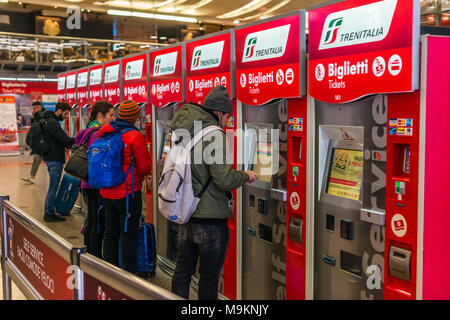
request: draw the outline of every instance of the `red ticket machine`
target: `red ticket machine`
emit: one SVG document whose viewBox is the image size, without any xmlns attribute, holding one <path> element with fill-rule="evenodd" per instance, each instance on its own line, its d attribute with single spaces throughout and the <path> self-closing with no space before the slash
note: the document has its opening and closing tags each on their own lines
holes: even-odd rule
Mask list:
<svg viewBox="0 0 450 320">
<path fill-rule="evenodd" d="M 304 269 L 305 261 L 305 235 L 306 211 L 303 205 L 306 196 L 304 175 L 306 163 L 304 155 L 306 151 L 306 113 L 305 26 L 305 11 L 296 11 L 284 15 L 237 27 L 235 32 L 236 44 L 236 89 L 238 104 L 238 126 L 242 131 L 242 139 L 238 139 L 238 149 L 244 170 L 254 170 L 259 178 L 254 183 L 245 185 L 240 192 L 240 212 L 238 224 L 238 260 L 241 269 L 239 283 L 238 298 L 247 299 L 284 299 L 295 292 L 305 281 L 304 273 L 293 273 L 288 267 L 290 261 L 298 269 Z"/>
<path fill-rule="evenodd" d="M 60 73 L 62 74 L 58 74 L 57 78 L 58 82 L 57 89 L 58 98 L 58 102 L 61 102 L 66 100 L 66 94 L 65 90 L 66 88 L 66 74 L 64 73 Z"/>
<path fill-rule="evenodd" d="M 218 85 L 222 85 L 228 89 L 229 95 L 233 102 L 233 111 L 226 129 L 231 159 L 235 170 L 237 168 L 236 149 L 236 121 L 235 66 L 234 33 L 234 29 L 221 32 L 215 33 L 206 36 L 194 38 L 186 43 L 186 59 L 187 63 L 186 78 L 186 101 L 203 105 L 204 99 L 211 89 Z M 222 276 L 219 285 L 219 293 L 230 299 L 236 299 L 237 283 L 237 240 L 236 219 L 238 219 L 236 212 L 236 201 L 234 200 L 230 208 L 229 229 L 230 238 Z M 236 199 L 236 191 L 233 191 L 233 200 Z M 199 279 L 197 274 L 194 280 Z"/>
<path fill-rule="evenodd" d="M 76 79 L 76 71 L 72 71 L 67 73 L 66 78 L 66 101 L 72 108 L 68 117 L 66 120 L 66 130 L 67 134 L 71 137 L 75 137 L 77 128 L 76 129 L 77 115 L 77 108 Z"/>
<path fill-rule="evenodd" d="M 85 69 L 80 69 L 77 73 L 77 133 L 82 129 L 87 128 L 89 116 L 89 101 L 88 72 L 89 72 L 88 68 L 83 68 Z"/>
<path fill-rule="evenodd" d="M 447 251 L 449 218 L 444 184 L 450 177 L 443 160 L 449 153 L 444 146 L 450 137 L 448 130 L 440 128 L 438 124 L 449 116 L 449 91 L 441 70 L 449 70 L 450 37 L 420 36 L 420 1 L 362 1 L 350 0 L 343 2 L 315 6 L 309 12 L 309 94 L 314 98 L 308 110 L 308 125 L 313 136 L 313 152 L 308 155 L 309 185 L 314 187 L 307 200 L 311 219 L 309 269 L 313 271 L 306 286 L 307 298 L 324 299 L 448 299 L 450 295 L 450 277 L 445 267 L 449 262 L 448 256 L 441 253 Z M 372 22 L 370 30 L 367 29 L 367 20 Z"/>
<path fill-rule="evenodd" d="M 185 99 L 185 43 L 180 43 L 161 49 L 154 50 L 150 52 L 150 80 L 151 86 L 150 94 L 152 107 L 147 116 L 152 121 L 148 125 L 152 135 L 146 137 L 148 142 L 151 146 L 149 149 L 153 158 L 152 178 L 147 185 L 151 192 L 148 192 L 147 202 L 153 204 L 153 211 L 149 212 L 150 205 L 147 206 L 148 218 L 152 219 L 156 229 L 158 246 L 157 247 L 158 264 L 162 270 L 172 276 L 175 268 L 177 225 L 167 220 L 162 215 L 158 214 L 157 193 L 157 186 L 162 173 L 165 158 L 171 147 L 171 135 L 170 122 L 182 103 Z"/>
<path fill-rule="evenodd" d="M 103 63 L 103 83 L 104 85 L 103 90 L 104 96 L 104 100 L 109 101 L 114 107 L 115 114 L 115 118 L 117 118 L 118 107 L 122 99 L 120 68 L 121 68 L 120 59 L 116 59 L 108 62 Z"/>
<path fill-rule="evenodd" d="M 93 106 L 97 101 L 103 100 L 103 66 L 101 63 L 100 65 L 96 65 L 89 67 L 89 91 L 88 118 Z"/>
</svg>

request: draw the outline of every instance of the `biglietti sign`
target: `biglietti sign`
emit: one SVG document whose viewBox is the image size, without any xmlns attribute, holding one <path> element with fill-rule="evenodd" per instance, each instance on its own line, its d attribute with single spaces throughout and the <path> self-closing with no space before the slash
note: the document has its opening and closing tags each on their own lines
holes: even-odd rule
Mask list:
<svg viewBox="0 0 450 320">
<path fill-rule="evenodd" d="M 145 53 L 122 60 L 123 82 L 123 100 L 134 100 L 139 103 L 148 101 L 147 78 L 147 55 L 149 54 Z"/>
<path fill-rule="evenodd" d="M 305 12 L 300 10 L 285 15 L 238 27 L 235 32 L 236 36 L 236 91 L 237 99 L 249 105 L 259 105 L 278 98 L 290 98 L 299 97 L 306 94 L 305 45 Z"/>
<path fill-rule="evenodd" d="M 89 103 L 88 94 L 88 71 L 89 70 L 86 69 L 78 71 L 77 76 L 77 102 L 78 106 L 83 106 Z"/>
<path fill-rule="evenodd" d="M 90 67 L 89 72 L 89 102 L 92 107 L 97 101 L 99 101 L 103 99 L 103 94 L 102 75 L 103 69 L 102 65 L 98 65 L 100 66 L 96 66 Z"/>
<path fill-rule="evenodd" d="M 348 102 L 369 94 L 412 91 L 418 89 L 420 0 L 386 0 L 382 1 L 366 0 L 349 0 L 344 2 L 309 10 L 309 93 L 313 97 L 326 102 Z"/>
<path fill-rule="evenodd" d="M 57 79 L 58 79 L 57 89 L 58 95 L 58 102 L 65 101 L 65 91 L 66 77 L 64 73 L 63 75 L 59 75 Z"/>
<path fill-rule="evenodd" d="M 76 103 L 76 73 L 74 72 L 70 73 L 68 73 L 66 77 L 66 100 L 68 104 L 73 105 Z"/>
<path fill-rule="evenodd" d="M 118 60 L 104 64 L 104 77 L 103 75 L 104 83 L 104 99 L 110 102 L 114 105 L 120 103 L 121 99 L 120 84 L 120 61 L 116 61 Z"/>
<path fill-rule="evenodd" d="M 234 78 L 231 77 L 232 69 L 234 62 L 234 31 L 230 30 L 212 36 L 208 36 L 189 41 L 186 45 L 187 54 L 186 54 L 188 66 L 186 80 L 187 91 L 186 98 L 188 102 L 193 102 L 202 105 L 205 98 L 211 89 L 218 85 L 222 85 L 227 88 L 231 98 L 235 98 L 234 87 Z"/>
<path fill-rule="evenodd" d="M 150 60 L 150 97 L 151 103 L 157 107 L 163 107 L 171 103 L 178 102 L 182 102 L 184 99 L 183 86 L 185 47 L 184 42 L 179 44 L 162 49 L 150 52 L 149 58 Z"/>
</svg>

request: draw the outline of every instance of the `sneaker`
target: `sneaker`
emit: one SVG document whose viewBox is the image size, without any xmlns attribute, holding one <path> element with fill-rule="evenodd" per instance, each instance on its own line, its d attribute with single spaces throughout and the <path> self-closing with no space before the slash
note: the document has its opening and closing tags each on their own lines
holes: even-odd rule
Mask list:
<svg viewBox="0 0 450 320">
<path fill-rule="evenodd" d="M 55 214 L 49 214 L 45 213 L 44 216 L 44 221 L 47 222 L 58 222 L 65 221 L 66 219 L 59 216 Z"/>
</svg>

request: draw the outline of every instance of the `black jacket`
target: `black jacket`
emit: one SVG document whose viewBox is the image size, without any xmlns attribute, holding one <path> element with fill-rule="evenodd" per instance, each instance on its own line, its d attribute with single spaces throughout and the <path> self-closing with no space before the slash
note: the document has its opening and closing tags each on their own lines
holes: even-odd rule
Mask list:
<svg viewBox="0 0 450 320">
<path fill-rule="evenodd" d="M 40 117 L 45 120 L 43 124 L 44 135 L 51 146 L 50 152 L 44 155 L 44 161 L 56 161 L 65 162 L 65 148 L 70 149 L 75 142 L 75 138 L 69 137 L 59 124 L 57 117 L 53 111 L 46 110 L 41 113 Z"/>
</svg>

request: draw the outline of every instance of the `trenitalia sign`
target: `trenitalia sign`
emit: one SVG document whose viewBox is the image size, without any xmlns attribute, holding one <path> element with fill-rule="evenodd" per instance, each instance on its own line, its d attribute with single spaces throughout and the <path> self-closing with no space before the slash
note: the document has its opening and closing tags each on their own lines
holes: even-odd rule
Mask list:
<svg viewBox="0 0 450 320">
<path fill-rule="evenodd" d="M 120 60 L 116 60 L 110 62 L 104 63 L 103 79 L 104 83 L 104 99 L 110 102 L 114 105 L 120 103 L 121 99 L 120 84 Z"/>
<path fill-rule="evenodd" d="M 213 35 L 201 37 L 187 42 L 186 47 L 186 54 L 188 67 L 187 71 L 186 88 L 187 92 L 186 97 L 187 101 L 202 105 L 206 96 L 213 87 L 220 85 L 226 87 L 231 98 L 235 97 L 234 81 L 231 77 L 232 69 L 234 66 L 234 30 L 227 30 Z"/>
<path fill-rule="evenodd" d="M 148 101 L 148 86 L 147 82 L 148 66 L 147 62 L 148 52 L 143 54 L 139 54 L 122 60 L 123 84 L 123 100 L 134 100 L 139 103 L 143 103 Z"/>
<path fill-rule="evenodd" d="M 84 69 L 77 72 L 77 105 L 81 107 L 89 103 L 88 90 L 88 69 Z"/>
<path fill-rule="evenodd" d="M 300 10 L 278 17 L 264 20 L 236 28 L 236 91 L 237 99 L 248 105 L 260 105 L 278 98 L 293 98 L 300 97 L 306 94 L 305 45 L 305 11 Z"/>
<path fill-rule="evenodd" d="M 103 66 L 101 65 L 96 65 L 98 66 L 93 66 L 89 68 L 89 102 L 92 107 L 97 101 L 99 101 L 103 99 L 103 91 L 102 78 Z"/>
<path fill-rule="evenodd" d="M 184 81 L 184 67 L 185 43 L 181 43 L 162 49 L 151 51 L 149 55 L 150 67 L 150 100 L 153 105 L 157 107 L 163 107 L 171 103 L 182 102 L 184 99 L 183 85 Z"/>
<path fill-rule="evenodd" d="M 316 8 L 309 11 L 309 94 L 319 100 L 332 103 L 348 102 L 370 94 L 413 91 L 418 89 L 419 55 L 419 26 L 420 0 L 386 0 L 382 1 L 366 0 L 350 0 L 331 5 Z"/>
<path fill-rule="evenodd" d="M 65 90 L 66 78 L 65 74 L 61 74 L 63 75 L 58 75 L 57 79 L 58 79 L 57 87 L 58 97 L 58 102 L 65 101 Z"/>
</svg>

